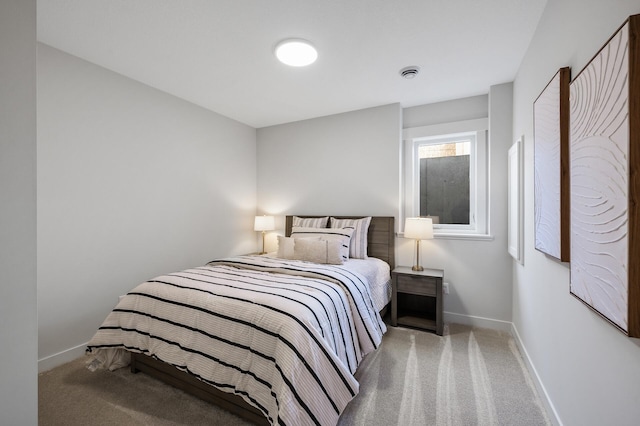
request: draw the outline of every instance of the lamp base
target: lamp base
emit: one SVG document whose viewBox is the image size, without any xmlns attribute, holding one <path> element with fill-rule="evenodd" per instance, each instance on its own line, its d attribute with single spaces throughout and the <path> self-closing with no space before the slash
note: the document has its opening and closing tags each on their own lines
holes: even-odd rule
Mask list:
<svg viewBox="0 0 640 426">
<path fill-rule="evenodd" d="M 424 269 L 420 264 L 420 240 L 416 238 L 416 260 L 415 264 L 412 268 L 413 271 L 423 271 Z"/>
</svg>

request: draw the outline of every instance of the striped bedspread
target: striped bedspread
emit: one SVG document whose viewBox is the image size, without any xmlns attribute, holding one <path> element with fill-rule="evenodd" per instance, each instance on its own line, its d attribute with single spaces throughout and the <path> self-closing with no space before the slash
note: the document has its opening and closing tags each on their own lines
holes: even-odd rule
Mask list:
<svg viewBox="0 0 640 426">
<path fill-rule="evenodd" d="M 335 425 L 342 411 L 359 390 L 353 374 L 364 356 L 378 347 L 386 328 L 373 304 L 365 277 L 337 265 L 325 265 L 255 256 L 240 256 L 213 261 L 204 266 L 158 277 L 135 287 L 112 311 L 89 343 L 88 350 L 93 352 L 108 348 L 119 348 L 146 354 L 186 371 L 224 391 L 239 395 L 263 412 L 272 424 L 299 425 L 314 424 Z"/>
</svg>

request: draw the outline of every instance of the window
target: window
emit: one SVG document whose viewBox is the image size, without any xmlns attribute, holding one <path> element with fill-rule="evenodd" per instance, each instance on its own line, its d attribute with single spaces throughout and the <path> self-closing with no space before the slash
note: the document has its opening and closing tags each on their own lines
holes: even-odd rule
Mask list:
<svg viewBox="0 0 640 426">
<path fill-rule="evenodd" d="M 471 210 L 472 202 L 470 196 L 470 149 L 472 142 L 475 147 L 475 133 L 454 136 L 450 135 L 419 140 L 414 144 L 418 161 L 417 179 L 419 188 L 418 194 L 419 216 L 430 216 L 435 224 L 458 225 L 469 225 L 472 219 Z"/>
<path fill-rule="evenodd" d="M 486 119 L 444 125 L 405 129 L 404 136 L 404 187 L 403 217 L 424 216 L 433 218 L 435 236 L 460 237 L 466 235 L 477 237 L 488 235 L 487 194 L 487 166 Z M 461 129 L 454 133 L 453 129 Z"/>
</svg>

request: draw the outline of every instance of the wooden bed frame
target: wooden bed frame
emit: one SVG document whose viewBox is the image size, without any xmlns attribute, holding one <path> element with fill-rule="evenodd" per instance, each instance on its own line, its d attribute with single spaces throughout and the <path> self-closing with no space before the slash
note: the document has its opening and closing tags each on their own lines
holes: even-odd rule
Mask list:
<svg viewBox="0 0 640 426">
<path fill-rule="evenodd" d="M 247 403 L 244 399 L 234 394 L 223 392 L 214 387 L 203 382 L 189 374 L 163 362 L 142 354 L 132 352 L 130 368 L 132 373 L 142 372 L 206 401 L 212 403 L 249 421 L 258 425 L 269 425 L 268 420 L 261 411 Z M 395 238 L 394 217 L 373 216 L 368 230 L 368 256 L 379 258 L 388 263 L 393 271 L 395 264 Z M 294 216 L 286 216 L 285 228 L 285 235 L 290 236 Z M 340 219 L 359 218 L 364 216 L 332 216 Z M 327 216 L 323 215 L 320 216 L 298 216 L 305 218 Z"/>
</svg>

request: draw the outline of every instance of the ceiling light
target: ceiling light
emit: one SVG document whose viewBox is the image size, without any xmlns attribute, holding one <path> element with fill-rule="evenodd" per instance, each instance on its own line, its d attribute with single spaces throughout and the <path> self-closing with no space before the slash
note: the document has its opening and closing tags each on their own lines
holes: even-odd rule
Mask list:
<svg viewBox="0 0 640 426">
<path fill-rule="evenodd" d="M 420 69 L 420 67 L 416 66 L 409 66 L 400 70 L 399 72 L 402 77 L 406 79 L 412 79 L 419 73 Z"/>
<path fill-rule="evenodd" d="M 278 59 L 285 64 L 298 67 L 310 65 L 316 60 L 318 55 L 316 50 L 308 41 L 300 39 L 289 39 L 281 42 L 276 46 L 275 53 Z"/>
</svg>

